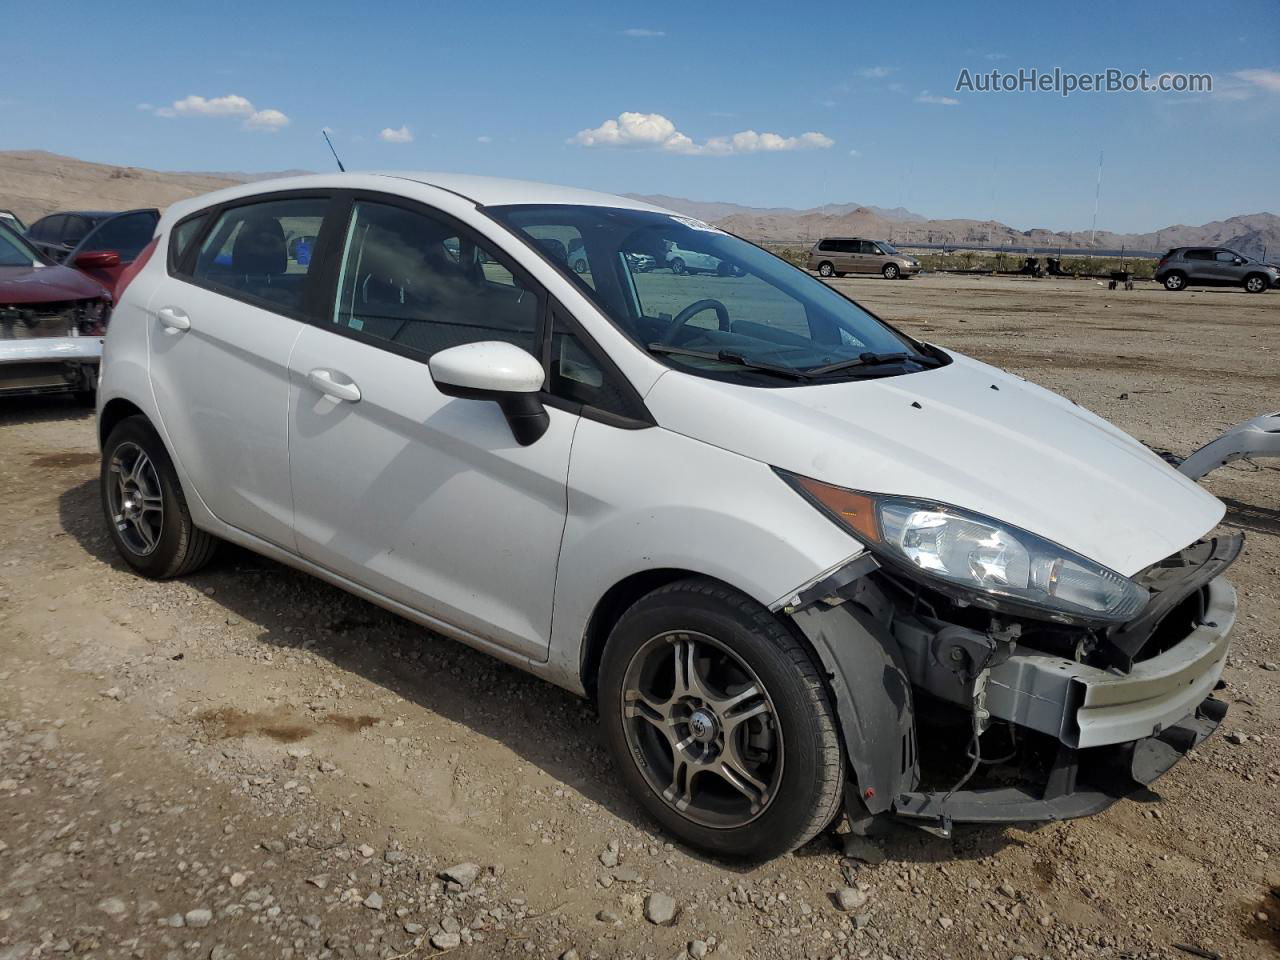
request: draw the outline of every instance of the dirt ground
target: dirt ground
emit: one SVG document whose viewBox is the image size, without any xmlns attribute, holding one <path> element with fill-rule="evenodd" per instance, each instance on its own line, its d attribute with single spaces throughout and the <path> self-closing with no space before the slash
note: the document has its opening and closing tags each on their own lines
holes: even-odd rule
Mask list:
<svg viewBox="0 0 1280 960">
<path fill-rule="evenodd" d="M 1243 601 L 1222 696 L 1232 708 L 1221 731 L 1144 795 L 1088 820 L 1031 828 L 961 828 L 950 841 L 900 827 L 882 841 L 883 863 L 845 860 L 831 835 L 790 856 L 751 869 L 710 861 L 671 844 L 617 786 L 590 705 L 293 571 L 230 548 L 196 577 L 161 584 L 137 579 L 115 558 L 99 515 L 93 418 L 61 400 L 5 402 L 0 418 L 0 960 L 63 956 L 163 958 L 503 957 L 997 958 L 1274 958 L 1280 939 L 1280 671 L 1280 474 L 1276 462 L 1240 463 L 1213 474 L 1206 485 L 1228 505 L 1226 527 L 1247 532 L 1247 550 L 1231 574 Z M 1109 291 L 1089 281 L 925 277 L 906 282 L 847 280 L 834 283 L 912 333 L 1005 367 L 1069 396 L 1154 446 L 1186 453 L 1234 422 L 1280 407 L 1280 293 Z M 646 921 L 643 902 L 651 892 L 673 896 L 678 914 L 668 927 Z M 837 911 L 830 894 L 852 884 L 866 899 L 848 913 Z"/>
</svg>

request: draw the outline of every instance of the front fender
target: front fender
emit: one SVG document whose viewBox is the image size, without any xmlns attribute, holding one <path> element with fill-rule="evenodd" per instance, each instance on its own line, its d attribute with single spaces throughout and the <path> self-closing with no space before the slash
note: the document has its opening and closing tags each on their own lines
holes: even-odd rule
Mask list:
<svg viewBox="0 0 1280 960">
<path fill-rule="evenodd" d="M 575 436 L 569 472 L 568 509 L 557 574 L 549 666 L 556 680 L 577 689 L 582 643 L 593 611 L 611 587 L 638 573 L 664 569 L 687 571 L 722 581 L 770 608 L 822 573 L 863 552 L 863 548 L 785 484 L 767 465 L 657 427 L 625 432 L 625 456 L 619 454 L 619 428 L 583 418 Z"/>
</svg>

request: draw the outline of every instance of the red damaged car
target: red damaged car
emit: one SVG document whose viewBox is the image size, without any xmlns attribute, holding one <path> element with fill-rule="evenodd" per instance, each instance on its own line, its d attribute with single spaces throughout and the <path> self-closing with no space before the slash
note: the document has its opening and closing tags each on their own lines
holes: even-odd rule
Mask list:
<svg viewBox="0 0 1280 960">
<path fill-rule="evenodd" d="M 0 398 L 24 394 L 71 393 L 85 405 L 93 402 L 102 350 L 102 341 L 111 306 L 111 297 L 104 286 L 84 272 L 51 262 L 20 235 L 0 221 Z"/>
</svg>

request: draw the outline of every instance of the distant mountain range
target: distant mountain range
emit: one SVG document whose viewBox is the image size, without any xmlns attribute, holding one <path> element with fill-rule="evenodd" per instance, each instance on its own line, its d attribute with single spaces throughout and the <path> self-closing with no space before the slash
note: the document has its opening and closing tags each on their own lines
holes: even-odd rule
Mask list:
<svg viewBox="0 0 1280 960">
<path fill-rule="evenodd" d="M 824 236 L 859 236 L 908 244 L 915 242 L 1050 247 L 1088 247 L 1089 231 L 1060 232 L 1039 228 L 1024 231 L 993 220 L 952 219 L 934 220 L 901 208 L 886 209 L 868 205 L 833 204 L 811 209 L 755 208 L 729 203 L 696 201 L 662 195 L 627 194 L 631 198 L 660 205 L 706 221 L 734 233 L 756 241 L 810 242 Z M 1265 212 L 1237 216 L 1196 226 L 1178 224 L 1147 233 L 1117 233 L 1100 229 L 1093 240 L 1096 248 L 1164 251 L 1172 247 L 1196 245 L 1226 246 L 1246 255 L 1280 259 L 1280 216 Z"/>
<path fill-rule="evenodd" d="M 702 201 L 664 195 L 627 195 L 696 217 L 753 240 L 808 242 L 826 235 L 863 236 L 903 243 L 922 242 L 1023 246 L 1070 247 L 1087 246 L 1088 231 L 1066 233 L 1041 229 L 1021 230 L 993 220 L 932 220 L 908 209 L 844 203 L 806 209 L 751 207 L 733 203 Z M 295 170 L 253 174 L 240 172 L 161 172 L 140 168 L 99 164 L 41 151 L 0 151 L 0 208 L 12 209 L 29 222 L 54 210 L 83 209 L 124 209 L 153 206 L 162 208 L 175 201 L 239 183 L 308 172 Z M 1179 245 L 1224 245 L 1248 255 L 1280 259 L 1280 216 L 1262 211 L 1196 226 L 1173 225 L 1151 233 L 1129 234 L 1098 231 L 1096 247 L 1160 251 Z"/>
<path fill-rule="evenodd" d="M 866 211 L 892 222 L 914 223 L 925 222 L 927 218 L 901 207 L 887 208 L 850 203 L 832 204 L 801 210 L 783 207 L 773 208 L 756 208 L 728 202 L 700 201 L 664 195 L 647 195 L 628 193 L 626 197 L 679 211 L 693 217 L 709 222 L 717 222 L 732 216 L 794 216 L 815 215 L 842 216 L 859 211 Z"/>
</svg>

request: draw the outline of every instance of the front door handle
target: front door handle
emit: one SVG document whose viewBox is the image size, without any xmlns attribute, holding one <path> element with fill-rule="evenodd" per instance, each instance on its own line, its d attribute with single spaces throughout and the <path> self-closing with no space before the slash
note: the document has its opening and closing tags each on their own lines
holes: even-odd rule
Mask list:
<svg viewBox="0 0 1280 960">
<path fill-rule="evenodd" d="M 324 368 L 312 369 L 308 374 L 308 379 L 313 386 L 321 392 L 337 400 L 349 402 L 358 402 L 362 395 L 359 387 L 343 374 Z M 335 377 L 339 377 L 348 382 L 339 382 Z"/>
<path fill-rule="evenodd" d="M 157 312 L 157 318 L 163 326 L 171 330 L 180 332 L 189 330 L 191 326 L 190 318 L 185 312 L 178 308 L 170 306 L 160 308 Z"/>
</svg>

